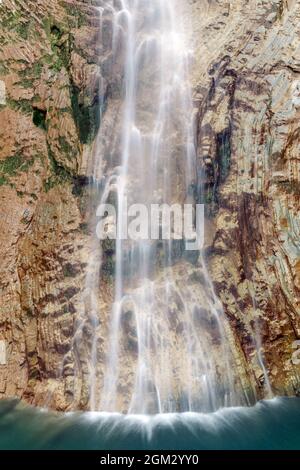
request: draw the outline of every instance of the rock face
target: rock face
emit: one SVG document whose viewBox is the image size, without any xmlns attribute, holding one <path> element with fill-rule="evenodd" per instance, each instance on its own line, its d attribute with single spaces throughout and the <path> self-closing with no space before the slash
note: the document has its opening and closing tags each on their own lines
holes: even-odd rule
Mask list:
<svg viewBox="0 0 300 470">
<path fill-rule="evenodd" d="M 197 78 L 199 109 L 198 127 L 199 165 L 205 177 L 205 198 L 208 203 L 208 214 L 213 226 L 213 242 L 207 252 L 216 289 L 247 360 L 254 372 L 259 388 L 265 380 L 262 368 L 257 366 L 257 353 L 248 339 L 256 335 L 256 345 L 263 350 L 265 364 L 274 393 L 299 393 L 299 368 L 292 367 L 293 344 L 299 337 L 299 161 L 298 157 L 299 145 L 297 123 L 299 117 L 298 88 L 300 33 L 298 27 L 300 4 L 296 1 L 253 2 L 249 1 L 230 6 L 230 2 L 207 2 L 207 17 L 201 27 L 204 41 L 199 49 L 199 63 L 205 61 L 208 75 Z M 216 50 L 210 47 L 212 34 L 218 46 Z M 199 17 L 196 12 L 199 6 L 195 3 L 193 18 Z"/>
<path fill-rule="evenodd" d="M 88 356 L 83 347 L 76 347 L 75 331 L 90 342 L 93 319 L 91 314 L 82 329 L 78 330 L 82 313 L 91 235 L 88 223 L 94 211 L 88 181 L 96 149 L 102 148 L 103 162 L 99 176 L 118 160 L 112 129 L 120 117 L 122 67 L 118 61 L 111 63 L 112 20 L 110 10 L 100 10 L 106 1 L 22 1 L 4 0 L 1 5 L 0 54 L 0 217 L 2 230 L 0 236 L 0 398 L 18 396 L 37 404 L 46 404 L 57 409 L 89 407 L 89 385 Z M 298 122 L 300 115 L 300 3 L 296 0 L 241 1 L 211 0 L 184 0 L 182 9 L 195 54 L 192 74 L 198 143 L 198 172 L 204 184 L 198 191 L 197 200 L 206 203 L 207 230 L 206 257 L 215 288 L 231 327 L 230 341 L 235 341 L 239 353 L 238 362 L 255 389 L 258 398 L 266 396 L 271 385 L 274 394 L 300 394 L 300 367 L 292 358 L 300 336 L 300 290 L 299 139 Z M 112 288 L 112 249 L 106 249 L 106 276 L 100 286 L 102 312 L 108 306 Z M 106 347 L 104 338 L 98 350 L 100 368 Z M 128 340 L 128 356 L 136 354 Z"/>
<path fill-rule="evenodd" d="M 40 397 L 37 385 L 45 383 L 51 392 L 51 381 L 59 377 L 63 355 L 69 350 L 85 274 L 85 260 L 84 249 L 88 235 L 83 215 L 85 202 L 84 191 L 86 180 L 80 169 L 96 134 L 99 123 L 99 53 L 95 47 L 99 33 L 99 12 L 86 1 L 78 5 L 74 2 L 44 1 L 6 1 L 1 4 L 1 96 L 0 113 L 1 126 L 0 133 L 1 140 L 0 157 L 1 229 L 0 334 L 6 359 L 1 362 L 0 381 L 0 397 L 21 396 L 42 404 L 46 396 Z"/>
</svg>

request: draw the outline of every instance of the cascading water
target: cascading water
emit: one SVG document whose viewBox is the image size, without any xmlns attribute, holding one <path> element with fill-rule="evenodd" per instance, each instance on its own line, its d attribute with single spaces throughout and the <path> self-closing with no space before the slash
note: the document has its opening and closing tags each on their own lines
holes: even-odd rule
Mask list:
<svg viewBox="0 0 300 470">
<path fill-rule="evenodd" d="M 86 309 L 93 318 L 93 338 L 89 363 L 91 409 L 105 411 L 118 411 L 141 414 L 192 411 L 208 411 L 240 403 L 234 391 L 235 387 L 232 371 L 232 360 L 221 306 L 216 296 L 205 265 L 203 252 L 185 252 L 185 244 L 174 236 L 169 240 L 154 241 L 143 235 L 135 240 L 117 239 L 113 248 L 115 255 L 114 297 L 109 308 L 109 317 L 107 330 L 103 326 L 101 307 L 98 299 L 103 245 L 99 249 L 99 241 L 95 241 L 91 254 L 87 279 Z M 114 13 L 114 25 L 112 47 L 115 60 L 124 59 L 122 126 L 111 129 L 119 143 L 119 163 L 106 175 L 102 173 L 102 156 L 98 146 L 94 161 L 94 188 L 101 177 L 105 182 L 98 202 L 104 203 L 113 200 L 119 215 L 119 233 L 126 225 L 126 207 L 139 203 L 150 209 L 151 204 L 195 204 L 199 182 L 197 177 L 193 102 L 189 73 L 190 55 L 180 23 L 177 0 L 120 0 L 120 2 L 104 2 L 105 7 Z M 99 364 L 98 345 L 100 340 L 106 344 L 106 359 Z"/>
</svg>

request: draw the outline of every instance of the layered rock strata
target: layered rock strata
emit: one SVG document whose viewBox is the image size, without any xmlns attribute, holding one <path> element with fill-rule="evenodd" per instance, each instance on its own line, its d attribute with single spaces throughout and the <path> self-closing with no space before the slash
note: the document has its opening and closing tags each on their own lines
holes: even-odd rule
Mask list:
<svg viewBox="0 0 300 470">
<path fill-rule="evenodd" d="M 84 341 L 74 347 L 74 334 L 81 323 L 92 228 L 88 223 L 95 211 L 88 181 L 94 161 L 101 148 L 100 177 L 118 164 L 118 143 L 112 130 L 120 118 L 122 99 L 122 58 L 112 62 L 112 13 L 102 1 L 39 1 L 5 0 L 1 3 L 0 58 L 0 198 L 1 239 L 0 318 L 0 398 L 19 396 L 31 402 L 60 409 L 89 407 L 89 349 L 94 321 L 90 314 L 79 332 Z M 269 394 L 269 381 L 274 394 L 299 395 L 299 364 L 293 359 L 300 335 L 299 309 L 300 269 L 299 240 L 299 184 L 298 123 L 300 104 L 300 32 L 299 28 L 300 2 L 291 0 L 231 2 L 224 0 L 186 0 L 181 6 L 194 54 L 192 72 L 197 140 L 198 173 L 205 186 L 195 194 L 198 201 L 206 203 L 207 231 L 205 253 L 212 279 L 230 325 L 229 337 L 237 353 L 238 370 L 245 388 L 252 386 L 258 399 Z M 107 245 L 104 249 L 105 262 L 99 302 L 103 313 L 99 357 L 100 377 L 106 349 L 108 307 L 111 301 L 113 286 L 113 248 Z M 130 341 L 124 343 L 125 367 L 130 369 L 135 352 Z M 196 275 L 191 282 L 197 291 Z"/>
</svg>

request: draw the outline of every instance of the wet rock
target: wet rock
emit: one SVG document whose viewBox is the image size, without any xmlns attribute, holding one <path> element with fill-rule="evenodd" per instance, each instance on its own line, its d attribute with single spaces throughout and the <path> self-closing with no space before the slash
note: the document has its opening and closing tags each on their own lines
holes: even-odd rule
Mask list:
<svg viewBox="0 0 300 470">
<path fill-rule="evenodd" d="M 100 391 L 103 384 L 111 302 L 113 297 L 114 247 L 110 240 L 103 244 L 103 279 L 95 272 L 86 283 L 90 256 L 92 227 L 87 230 L 87 225 L 95 211 L 88 207 L 88 181 L 96 154 L 103 156 L 97 179 L 120 165 L 119 143 L 111 129 L 120 126 L 123 52 L 121 43 L 117 61 L 112 58 L 112 18 L 109 9 L 105 10 L 102 23 L 95 2 L 66 2 L 38 0 L 34 2 L 18 2 L 18 21 L 10 26 L 15 14 L 12 1 L 5 4 L 3 16 L 0 80 L 1 147 L 0 152 L 0 265 L 0 312 L 1 340 L 6 342 L 7 364 L 0 364 L 0 398 L 17 395 L 33 402 L 62 410 L 88 407 L 90 396 L 90 350 L 95 338 L 97 358 L 96 380 Z M 236 386 L 260 397 L 265 396 L 265 383 L 256 359 L 255 324 L 258 318 L 260 340 L 272 388 L 279 394 L 299 394 L 299 365 L 292 362 L 293 342 L 300 337 L 299 202 L 299 61 L 296 53 L 299 48 L 299 2 L 273 0 L 240 2 L 195 0 L 191 2 L 181 2 L 195 56 L 191 65 L 197 133 L 197 170 L 204 184 L 191 189 L 198 201 L 206 204 L 206 236 L 205 253 L 216 293 L 228 320 L 228 343 L 236 358 L 236 375 L 241 379 Z M 164 258 L 158 263 L 159 267 L 154 287 L 160 312 L 169 312 L 166 321 L 156 324 L 163 342 L 173 342 L 172 359 L 175 382 L 179 383 L 176 366 L 182 364 L 186 323 L 178 314 L 182 309 L 176 290 L 182 279 L 189 279 L 189 299 L 200 307 L 195 317 L 208 334 L 202 341 L 214 341 L 217 363 L 222 358 L 215 321 L 209 314 L 214 305 L 212 292 L 197 255 L 184 259 L 180 243 L 172 246 L 175 278 L 170 306 L 166 305 L 160 287 L 170 267 Z M 122 317 L 121 364 L 121 409 L 127 410 L 137 364 L 137 332 L 132 306 L 127 306 Z M 175 199 L 182 200 L 180 148 L 173 152 L 179 164 L 173 176 Z M 151 107 L 152 96 L 149 92 L 143 105 Z M 117 191 L 115 187 L 108 200 L 115 204 Z M 151 338 L 151 352 L 155 354 L 156 342 Z M 155 202 L 160 202 L 161 194 L 154 194 Z M 95 139 L 100 125 L 101 140 Z M 157 409 L 153 392 L 153 412 Z"/>
</svg>

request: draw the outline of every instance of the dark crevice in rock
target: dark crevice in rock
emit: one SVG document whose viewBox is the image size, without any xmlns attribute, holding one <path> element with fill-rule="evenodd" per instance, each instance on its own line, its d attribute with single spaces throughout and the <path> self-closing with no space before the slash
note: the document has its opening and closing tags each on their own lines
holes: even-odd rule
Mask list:
<svg viewBox="0 0 300 470">
<path fill-rule="evenodd" d="M 101 112 L 104 112 L 107 98 L 106 94 L 103 98 L 98 94 L 93 97 L 90 104 L 86 105 L 78 87 L 71 81 L 70 89 L 71 101 L 73 114 L 80 140 L 84 144 L 91 143 L 95 138 L 98 132 L 100 124 Z"/>
<path fill-rule="evenodd" d="M 33 110 L 33 117 L 32 115 L 33 122 L 36 126 L 44 130 L 48 129 L 47 128 L 46 121 L 47 115 L 47 111 L 45 110 L 39 109 L 34 107 Z"/>
<path fill-rule="evenodd" d="M 217 185 L 218 185 L 225 181 L 228 175 L 230 170 L 231 156 L 231 126 L 228 127 L 221 132 L 216 135 L 216 160 L 218 168 Z"/>
<path fill-rule="evenodd" d="M 81 197 L 83 194 L 84 190 L 89 184 L 90 183 L 89 178 L 83 175 L 79 175 L 81 176 L 75 176 L 73 179 L 73 185 L 72 194 L 75 196 Z"/>
</svg>

